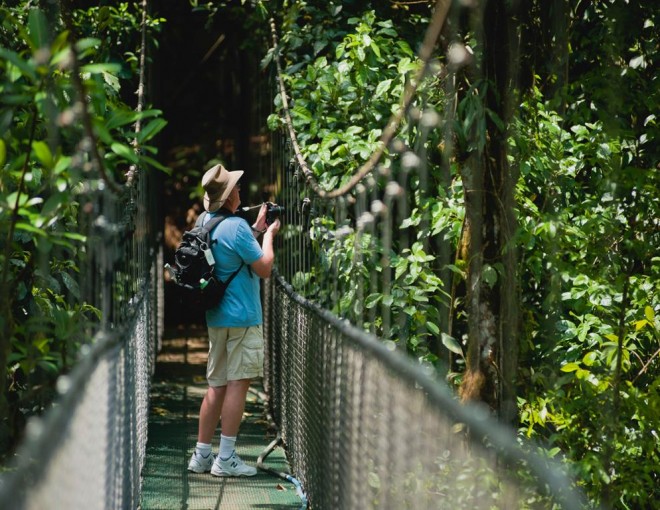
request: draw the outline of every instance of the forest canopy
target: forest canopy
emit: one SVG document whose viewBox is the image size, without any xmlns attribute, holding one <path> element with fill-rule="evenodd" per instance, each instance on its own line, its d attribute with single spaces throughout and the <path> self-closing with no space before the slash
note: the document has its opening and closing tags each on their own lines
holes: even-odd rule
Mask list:
<svg viewBox="0 0 660 510">
<path fill-rule="evenodd" d="M 292 278 L 295 289 L 381 337 L 445 378 L 462 401 L 484 401 L 496 417 L 516 428 L 521 439 L 531 438 L 543 447 L 544 454 L 564 461 L 594 507 L 651 508 L 657 499 L 660 468 L 660 196 L 657 59 L 659 12 L 650 2 L 602 1 L 373 2 L 312 0 L 191 2 L 189 7 L 212 22 L 230 12 L 255 36 L 244 43 L 262 59 L 264 81 L 272 79 L 279 58 L 299 148 L 320 188 L 328 193 L 346 184 L 381 145 L 381 136 L 412 82 L 418 87 L 399 129 L 397 141 L 385 148 L 381 171 L 409 170 L 423 154 L 427 172 L 423 179 L 411 170 L 404 216 L 390 245 L 347 230 L 340 246 L 327 233 L 336 227 L 332 214 L 318 216 L 310 228 L 313 252 L 325 258 Z M 102 317 L 85 292 L 86 223 L 97 190 L 126 184 L 134 167 L 170 172 L 158 156 L 158 136 L 168 122 L 157 104 L 136 109 L 143 30 L 147 44 L 155 48 L 163 20 L 154 12 L 143 21 L 137 3 L 107 1 L 92 7 L 83 2 L 23 2 L 0 6 L 0 386 L 0 451 L 7 455 L 21 439 L 26 419 L 51 407 L 58 377 L 71 369 Z M 275 92 L 267 125 L 274 137 L 287 137 L 282 94 Z M 426 31 L 437 9 L 446 8 L 446 19 L 425 63 L 420 57 Z M 388 290 L 368 287 L 373 273 L 392 277 Z M 384 306 L 396 319 L 389 325 L 375 314 Z M 270 37 L 270 17 L 280 37 L 276 53 Z M 330 283 L 345 290 L 336 300 Z M 355 265 L 360 250 L 370 255 Z"/>
</svg>

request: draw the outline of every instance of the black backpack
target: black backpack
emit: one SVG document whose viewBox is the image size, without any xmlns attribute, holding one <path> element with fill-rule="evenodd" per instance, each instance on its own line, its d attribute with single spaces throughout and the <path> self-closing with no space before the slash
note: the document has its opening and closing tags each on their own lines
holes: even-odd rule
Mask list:
<svg viewBox="0 0 660 510">
<path fill-rule="evenodd" d="M 224 282 L 216 278 L 213 271 L 215 263 L 211 249 L 212 242 L 211 233 L 214 228 L 229 216 L 220 214 L 209 220 L 205 225 L 201 225 L 205 212 L 198 219 L 194 228 L 184 233 L 181 242 L 174 255 L 174 267 L 166 265 L 174 282 L 178 285 L 189 291 L 191 300 L 207 310 L 219 304 L 224 296 L 227 287 L 245 264 L 242 262 L 238 269 Z"/>
</svg>

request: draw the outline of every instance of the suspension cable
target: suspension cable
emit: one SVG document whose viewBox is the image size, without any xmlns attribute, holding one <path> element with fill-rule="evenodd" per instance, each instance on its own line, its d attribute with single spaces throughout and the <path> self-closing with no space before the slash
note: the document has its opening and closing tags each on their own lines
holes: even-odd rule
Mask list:
<svg viewBox="0 0 660 510">
<path fill-rule="evenodd" d="M 72 15 L 68 10 L 62 9 L 62 17 L 69 34 L 68 41 L 71 47 L 71 63 L 72 69 L 71 76 L 73 84 L 78 96 L 78 101 L 82 106 L 81 111 L 82 123 L 85 135 L 89 141 L 89 149 L 91 153 L 93 166 L 98 172 L 102 180 L 114 194 L 121 194 L 123 187 L 120 185 L 107 173 L 103 159 L 98 148 L 97 138 L 94 132 L 92 124 L 92 118 L 89 112 L 89 102 L 86 88 L 81 78 L 81 71 L 79 59 L 76 50 L 76 42 L 75 33 L 73 29 Z"/>
<path fill-rule="evenodd" d="M 139 81 L 137 93 L 138 99 L 136 108 L 136 112 L 139 114 L 144 110 L 145 92 L 146 45 L 147 8 L 147 0 L 142 0 L 141 5 L 142 9 L 141 30 L 140 64 L 139 77 Z M 137 136 L 140 132 L 142 128 L 142 118 L 139 116 L 135 124 L 135 132 L 136 136 L 133 142 L 133 147 L 136 153 L 140 150 Z M 132 164 L 126 174 L 127 180 L 125 185 L 132 186 L 137 172 L 137 164 Z"/>
<path fill-rule="evenodd" d="M 372 172 L 381 158 L 386 148 L 394 137 L 401 122 L 408 111 L 413 98 L 428 68 L 433 49 L 443 26 L 452 0 L 437 0 L 431 22 L 428 27 L 419 53 L 419 57 L 423 65 L 418 71 L 414 80 L 407 83 L 404 92 L 402 108 L 389 119 L 379 141 L 380 146 L 370 157 L 367 161 L 351 178 L 346 184 L 331 191 L 327 191 L 321 188 L 301 152 L 291 118 L 279 55 L 279 46 L 275 22 L 272 17 L 270 21 L 273 43 L 273 50 L 277 71 L 277 75 L 281 98 L 284 118 L 297 162 L 302 170 L 310 187 L 316 195 L 322 198 L 334 198 L 345 195 L 355 187 L 365 176 Z"/>
</svg>

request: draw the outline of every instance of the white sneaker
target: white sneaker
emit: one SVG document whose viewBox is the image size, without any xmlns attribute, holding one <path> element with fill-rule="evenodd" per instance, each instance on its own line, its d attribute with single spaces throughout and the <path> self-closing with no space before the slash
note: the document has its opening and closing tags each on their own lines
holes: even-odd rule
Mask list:
<svg viewBox="0 0 660 510">
<path fill-rule="evenodd" d="M 223 461 L 218 455 L 211 469 L 211 474 L 215 476 L 224 477 L 247 476 L 253 476 L 257 474 L 257 469 L 253 467 L 246 465 L 238 455 L 234 451 L 229 459 Z"/>
<path fill-rule="evenodd" d="M 195 451 L 192 455 L 191 459 L 188 466 L 188 471 L 196 473 L 203 473 L 211 471 L 215 458 L 213 454 L 209 452 L 208 456 L 203 456 L 199 454 Z"/>
</svg>

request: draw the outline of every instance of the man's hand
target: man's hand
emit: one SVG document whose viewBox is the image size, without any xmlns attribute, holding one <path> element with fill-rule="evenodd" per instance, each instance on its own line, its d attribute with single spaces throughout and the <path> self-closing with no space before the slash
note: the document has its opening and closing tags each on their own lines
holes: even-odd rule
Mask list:
<svg viewBox="0 0 660 510">
<path fill-rule="evenodd" d="M 261 232 L 265 232 L 268 226 L 266 223 L 267 207 L 267 203 L 263 203 L 261 207 L 257 217 L 257 219 L 252 228 L 257 231 Z"/>
<path fill-rule="evenodd" d="M 279 219 L 276 219 L 269 227 L 268 225 L 267 233 L 271 233 L 274 237 L 277 234 L 280 228 L 281 224 Z"/>
</svg>

